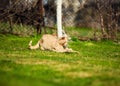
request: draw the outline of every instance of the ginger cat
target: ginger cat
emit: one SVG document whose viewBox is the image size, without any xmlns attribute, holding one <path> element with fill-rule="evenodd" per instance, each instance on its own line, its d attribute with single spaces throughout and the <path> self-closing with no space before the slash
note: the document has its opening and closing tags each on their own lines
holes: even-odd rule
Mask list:
<svg viewBox="0 0 120 86">
<path fill-rule="evenodd" d="M 63 37 L 59 38 L 55 35 L 46 34 L 44 35 L 43 35 L 41 39 L 38 41 L 36 45 L 32 46 L 32 41 L 30 41 L 29 46 L 30 49 L 36 49 L 41 48 L 41 50 L 49 50 L 57 52 L 73 52 L 73 50 L 69 48 L 67 48 L 67 45 L 68 41 L 67 37 Z"/>
</svg>

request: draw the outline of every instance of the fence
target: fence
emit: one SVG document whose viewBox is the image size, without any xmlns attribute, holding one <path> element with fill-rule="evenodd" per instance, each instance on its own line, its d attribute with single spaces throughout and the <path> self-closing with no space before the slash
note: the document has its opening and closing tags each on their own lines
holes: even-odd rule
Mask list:
<svg viewBox="0 0 120 86">
<path fill-rule="evenodd" d="M 0 28 L 1 29 L 0 31 L 8 31 L 6 32 L 14 31 L 13 29 L 17 27 L 18 28 L 17 26 L 19 26 L 23 28 L 29 28 L 28 32 L 34 32 L 34 29 L 32 28 L 37 28 L 37 31 L 41 30 L 41 26 L 51 28 L 55 28 L 56 24 L 56 0 L 43 0 L 43 4 L 42 2 L 41 4 L 42 0 L 6 0 L 9 2 L 7 3 L 3 0 L 1 0 L 0 7 L 0 23 L 1 21 Z M 97 4 L 94 2 L 98 0 L 63 0 L 62 9 L 62 22 L 64 27 L 83 27 L 96 28 L 100 29 L 101 27 L 100 18 L 99 14 L 96 9 Z M 120 22 L 120 16 L 118 16 L 117 25 L 118 23 L 118 28 L 119 30 Z M 120 8 L 119 1 L 117 3 L 116 1 L 118 7 Z M 21 31 L 20 30 L 20 29 L 16 31 L 17 32 Z M 117 10 L 120 11 L 120 9 Z M 27 32 L 26 29 L 25 31 Z M 2 2 L 2 6 L 1 4 Z M 6 5 L 3 5 L 4 4 Z"/>
</svg>

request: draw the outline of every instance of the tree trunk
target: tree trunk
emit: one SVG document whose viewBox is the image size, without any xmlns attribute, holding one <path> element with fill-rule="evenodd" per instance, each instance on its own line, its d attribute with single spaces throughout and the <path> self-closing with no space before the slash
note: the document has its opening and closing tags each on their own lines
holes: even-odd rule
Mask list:
<svg viewBox="0 0 120 86">
<path fill-rule="evenodd" d="M 13 31 L 13 27 L 11 26 L 13 26 L 12 19 L 13 19 L 11 15 L 8 17 L 8 19 L 10 27 L 10 33 L 14 32 Z"/>
<path fill-rule="evenodd" d="M 108 36 L 105 30 L 104 21 L 104 20 L 101 9 L 100 5 L 100 1 L 98 0 L 96 0 L 97 7 L 97 11 L 99 15 L 100 19 L 101 30 L 102 36 L 102 37 L 106 39 L 107 37 L 108 39 Z"/>
<path fill-rule="evenodd" d="M 40 20 L 39 18 L 39 24 L 35 27 L 37 27 L 37 33 L 40 33 L 41 35 L 42 29 L 43 26 L 45 34 L 46 32 L 45 23 L 44 19 L 45 13 L 43 5 L 43 0 L 38 0 L 37 4 L 38 6 L 38 12 L 39 16 Z"/>
</svg>

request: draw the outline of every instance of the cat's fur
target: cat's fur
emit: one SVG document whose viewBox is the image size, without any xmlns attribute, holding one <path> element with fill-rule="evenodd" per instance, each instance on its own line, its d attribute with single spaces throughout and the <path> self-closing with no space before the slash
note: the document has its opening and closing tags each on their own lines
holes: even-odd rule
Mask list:
<svg viewBox="0 0 120 86">
<path fill-rule="evenodd" d="M 30 49 L 36 49 L 41 48 L 41 50 L 49 50 L 57 52 L 73 52 L 73 50 L 69 48 L 67 48 L 67 45 L 68 41 L 67 37 L 63 37 L 59 38 L 55 35 L 46 34 L 44 35 L 43 35 L 41 39 L 38 41 L 36 45 L 32 46 L 32 41 L 30 41 L 29 46 Z"/>
</svg>

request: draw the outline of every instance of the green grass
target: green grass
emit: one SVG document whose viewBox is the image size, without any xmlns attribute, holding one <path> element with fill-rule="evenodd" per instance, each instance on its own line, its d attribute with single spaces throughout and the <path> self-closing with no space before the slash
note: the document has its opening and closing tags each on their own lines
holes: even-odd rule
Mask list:
<svg viewBox="0 0 120 86">
<path fill-rule="evenodd" d="M 33 50 L 29 50 L 28 48 L 28 44 L 31 39 L 34 41 L 34 45 L 39 38 L 38 36 L 34 37 L 20 37 L 12 35 L 7 34 L 7 35 L 0 34 L 0 86 L 120 86 L 120 44 L 117 44 L 110 41 L 92 42 L 93 41 L 82 42 L 77 40 L 71 41 L 69 43 L 69 47 L 70 47 L 74 50 L 78 51 L 80 53 L 58 53 L 50 51 Z"/>
<path fill-rule="evenodd" d="M 10 26 L 8 22 L 0 22 L 0 33 L 10 33 L 24 37 L 23 36 L 25 37 L 30 35 L 34 35 L 32 34 L 35 33 L 35 27 L 34 27 L 31 25 L 26 25 L 18 24 L 14 24 L 12 25 L 12 29 L 11 31 Z"/>
<path fill-rule="evenodd" d="M 73 27 L 68 27 L 64 29 L 66 30 L 65 31 L 71 36 L 78 36 L 89 37 L 93 37 L 93 33 L 94 33 L 93 29 L 89 28 L 85 28 Z"/>
</svg>

